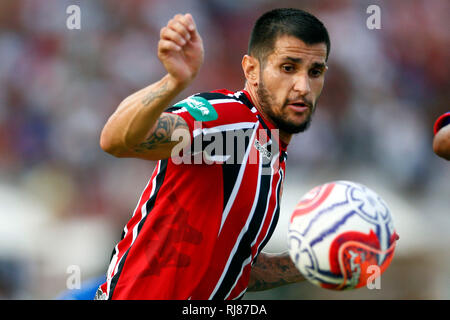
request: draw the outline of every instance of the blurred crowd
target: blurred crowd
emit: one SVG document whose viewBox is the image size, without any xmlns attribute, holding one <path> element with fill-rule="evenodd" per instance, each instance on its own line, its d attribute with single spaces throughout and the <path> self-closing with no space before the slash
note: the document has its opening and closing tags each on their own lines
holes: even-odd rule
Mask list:
<svg viewBox="0 0 450 320">
<path fill-rule="evenodd" d="M 289 147 L 288 172 L 303 177 L 325 170 L 367 169 L 386 179 L 397 192 L 416 198 L 425 197 L 436 191 L 436 185 L 449 187 L 448 163 L 436 158 L 431 147 L 433 121 L 442 113 L 449 110 L 450 80 L 448 65 L 450 59 L 448 23 L 449 2 L 444 0 L 360 1 L 338 0 L 312 1 L 288 0 L 226 0 L 90 0 L 1 0 L 0 8 L 0 184 L 19 193 L 19 201 L 28 201 L 34 196 L 50 215 L 53 223 L 66 224 L 88 218 L 99 226 L 106 226 L 111 233 L 102 234 L 107 248 L 92 267 L 92 275 L 105 271 L 110 253 L 133 209 L 155 163 L 131 159 L 114 159 L 99 148 L 99 138 L 103 125 L 121 101 L 133 92 L 159 79 L 165 73 L 155 53 L 160 30 L 175 13 L 191 12 L 204 42 L 205 62 L 196 80 L 179 98 L 198 92 L 224 88 L 237 91 L 244 87 L 241 59 L 246 52 L 249 35 L 254 22 L 263 12 L 276 7 L 297 7 L 311 12 L 324 22 L 331 36 L 331 51 L 325 86 L 311 128 L 293 140 Z M 0 236 L 0 294 L 0 298 L 48 298 L 57 286 L 45 289 L 59 265 L 37 276 L 42 289 L 30 287 L 29 283 L 38 280 L 24 277 L 15 266 L 17 260 L 1 251 L 7 241 Z M 68 30 L 66 8 L 72 4 L 79 5 L 81 10 L 81 30 Z M 366 25 L 369 4 L 377 4 L 381 10 L 381 29 L 369 30 Z M 14 214 L 0 205 L 0 222 L 6 230 Z M 102 236 L 84 232 L 75 234 L 82 241 L 95 244 Z M 73 232 L 61 231 L 50 242 L 62 243 Z M 64 287 L 65 266 L 60 277 Z"/>
</svg>

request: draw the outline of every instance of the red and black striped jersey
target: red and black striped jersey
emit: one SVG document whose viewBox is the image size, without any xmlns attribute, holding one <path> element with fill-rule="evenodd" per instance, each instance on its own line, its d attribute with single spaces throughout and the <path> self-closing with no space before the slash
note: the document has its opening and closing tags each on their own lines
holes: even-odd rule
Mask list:
<svg viewBox="0 0 450 320">
<path fill-rule="evenodd" d="M 165 111 L 181 116 L 190 127 L 191 149 L 187 157 L 174 157 L 158 162 L 148 183 L 143 192 L 131 218 L 124 228 L 121 241 L 115 246 L 107 275 L 107 281 L 100 288 L 97 297 L 109 299 L 237 299 L 242 297 L 247 289 L 252 265 L 274 231 L 280 211 L 280 200 L 285 169 L 286 146 L 278 137 L 278 132 L 273 124 L 264 119 L 255 107 L 246 91 L 231 92 L 226 89 L 193 95 Z M 194 160 L 200 155 L 200 161 Z"/>
</svg>

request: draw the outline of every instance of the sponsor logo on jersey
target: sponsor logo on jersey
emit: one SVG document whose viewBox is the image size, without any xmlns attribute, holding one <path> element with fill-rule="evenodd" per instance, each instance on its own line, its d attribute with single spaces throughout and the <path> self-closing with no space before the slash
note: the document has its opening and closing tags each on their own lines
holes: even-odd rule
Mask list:
<svg viewBox="0 0 450 320">
<path fill-rule="evenodd" d="M 203 122 L 215 120 L 219 117 L 214 107 L 209 103 L 209 101 L 201 97 L 196 96 L 193 96 L 181 101 L 174 106 L 182 107 L 186 109 L 196 121 L 203 121 Z"/>
</svg>

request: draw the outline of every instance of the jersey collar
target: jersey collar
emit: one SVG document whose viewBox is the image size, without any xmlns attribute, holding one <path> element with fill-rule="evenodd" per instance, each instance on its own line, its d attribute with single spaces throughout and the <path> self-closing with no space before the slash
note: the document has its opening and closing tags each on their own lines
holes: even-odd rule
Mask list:
<svg viewBox="0 0 450 320">
<path fill-rule="evenodd" d="M 245 89 L 240 91 L 245 94 L 243 95 L 239 95 L 240 100 L 253 112 L 260 121 L 263 127 L 267 130 L 269 137 L 271 137 L 271 135 L 270 130 L 274 129 L 278 129 L 275 124 L 271 121 L 263 116 L 255 106 L 253 102 L 249 93 L 248 93 Z M 281 140 L 281 139 L 277 139 L 280 141 L 281 151 L 286 151 L 288 144 Z"/>
</svg>

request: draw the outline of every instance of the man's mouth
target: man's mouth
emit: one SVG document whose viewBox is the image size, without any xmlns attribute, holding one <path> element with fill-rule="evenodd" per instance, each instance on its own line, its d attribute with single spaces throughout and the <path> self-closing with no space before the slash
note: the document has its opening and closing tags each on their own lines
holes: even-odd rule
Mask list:
<svg viewBox="0 0 450 320">
<path fill-rule="evenodd" d="M 301 101 L 293 101 L 295 102 L 290 102 L 286 105 L 295 111 L 298 112 L 304 112 L 308 110 L 309 109 L 309 105 Z"/>
</svg>

